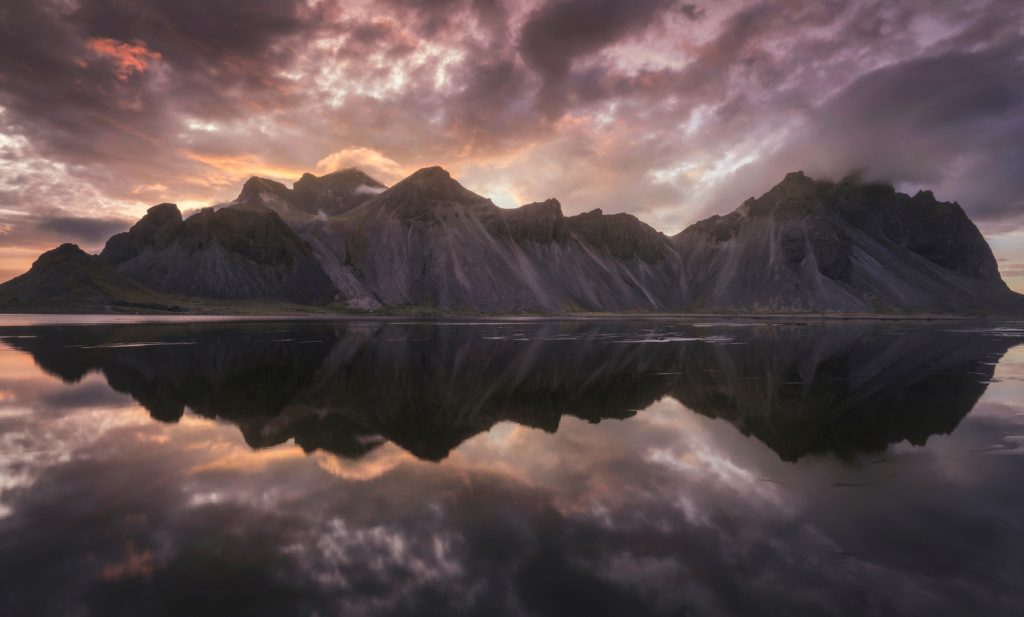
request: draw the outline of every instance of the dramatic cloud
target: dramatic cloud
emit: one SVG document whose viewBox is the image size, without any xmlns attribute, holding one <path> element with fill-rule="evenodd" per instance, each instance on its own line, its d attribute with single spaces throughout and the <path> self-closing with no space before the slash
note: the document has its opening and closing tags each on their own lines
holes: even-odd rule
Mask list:
<svg viewBox="0 0 1024 617">
<path fill-rule="evenodd" d="M 1024 181 L 1024 6 L 1014 0 L 953 0 L 693 3 L 676 0 L 281 0 L 9 1 L 0 8 L 0 162 L 4 175 L 0 207 L 1 279 L 15 272 L 3 269 L 16 251 L 31 255 L 54 241 L 46 218 L 85 217 L 128 220 L 159 200 L 193 208 L 233 198 L 245 178 L 255 173 L 291 183 L 303 173 L 358 165 L 389 183 L 420 166 L 443 164 L 472 189 L 508 206 L 555 196 L 569 213 L 587 210 L 631 211 L 669 234 L 767 189 L 791 169 L 834 178 L 855 170 L 911 190 L 928 187 L 940 198 L 959 201 L 1008 259 L 1020 254 Z"/>
</svg>

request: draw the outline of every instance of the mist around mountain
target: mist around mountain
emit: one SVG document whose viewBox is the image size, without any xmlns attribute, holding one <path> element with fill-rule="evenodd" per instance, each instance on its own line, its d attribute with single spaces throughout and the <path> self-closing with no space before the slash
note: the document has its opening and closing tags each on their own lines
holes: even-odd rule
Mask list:
<svg viewBox="0 0 1024 617">
<path fill-rule="evenodd" d="M 987 242 L 957 203 L 939 202 L 927 191 L 908 197 L 887 186 L 850 177 L 837 182 L 816 181 L 796 171 L 759 198 L 750 198 L 732 213 L 703 220 L 669 238 L 628 213 L 607 214 L 599 210 L 566 217 L 556 199 L 505 210 L 462 186 L 440 167 L 423 168 L 389 188 L 355 168 L 318 177 L 306 174 L 292 186 L 252 177 L 232 203 L 183 218 L 175 204 L 157 204 L 128 231 L 112 236 L 99 256 L 87 256 L 71 244 L 42 256 L 28 273 L 0 285 L 0 310 L 12 312 L 185 312 L 309 310 L 327 312 L 385 311 L 510 314 L 619 313 L 839 313 L 1024 314 L 1024 297 L 1006 287 Z M 56 253 L 76 255 L 73 259 L 54 259 Z"/>
</svg>

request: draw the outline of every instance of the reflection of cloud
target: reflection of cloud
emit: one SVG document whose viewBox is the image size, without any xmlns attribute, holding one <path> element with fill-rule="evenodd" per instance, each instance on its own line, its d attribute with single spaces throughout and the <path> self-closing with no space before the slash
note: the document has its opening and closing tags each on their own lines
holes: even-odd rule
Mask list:
<svg viewBox="0 0 1024 617">
<path fill-rule="evenodd" d="M 189 614 L 588 614 L 762 614 L 767 606 L 782 613 L 847 615 L 1016 614 L 1020 569 L 1011 558 L 1023 548 L 1016 523 L 1022 506 L 1016 457 L 989 456 L 976 451 L 1022 431 L 1022 418 L 1004 412 L 1021 407 L 1010 382 L 1024 361 L 1020 348 L 1006 355 L 981 406 L 1004 405 L 966 418 L 956 432 L 921 449 L 902 446 L 847 462 L 823 455 L 789 463 L 727 422 L 695 414 L 666 397 L 626 420 L 593 424 L 567 417 L 554 433 L 504 423 L 463 443 L 442 464 L 416 461 L 393 446 L 383 444 L 355 463 L 320 454 L 306 456 L 293 444 L 249 452 L 234 426 L 188 414 L 176 426 L 143 421 L 141 411 L 102 404 L 83 410 L 58 392 L 85 392 L 100 380 L 91 374 L 78 386 L 64 386 L 25 365 L 18 383 L 4 382 L 32 412 L 0 420 L 0 436 L 13 434 L 23 449 L 2 446 L 27 479 L 2 495 L 9 510 L 0 527 L 0 580 L 18 594 L 0 594 L 0 614 L 144 613 L 147 606 L 174 606 Z"/>
<path fill-rule="evenodd" d="M 25 406 L 25 410 L 32 413 L 10 413 L 18 408 L 1 408 L 6 413 L 0 414 L 0 470 L 0 518 L 9 515 L 12 490 L 31 486 L 49 466 L 72 460 L 79 450 L 101 439 L 110 431 L 146 423 L 148 416 L 137 407 L 78 407 L 66 412 L 59 406 L 57 414 L 47 414 L 44 410 Z M 38 401 L 25 400 L 21 405 L 29 405 Z"/>
<path fill-rule="evenodd" d="M 368 454 L 356 459 L 348 459 L 325 453 L 319 452 L 312 455 L 321 469 L 334 476 L 348 480 L 370 480 L 386 474 L 402 464 L 417 460 L 411 454 L 389 442 L 371 450 Z"/>
<path fill-rule="evenodd" d="M 190 469 L 189 474 L 199 474 L 228 471 L 240 473 L 256 473 L 277 462 L 302 458 L 304 454 L 301 450 L 291 446 L 282 446 L 259 451 L 255 451 L 243 444 L 218 442 L 196 442 L 189 447 L 205 450 L 214 457 Z"/>
<path fill-rule="evenodd" d="M 148 549 L 140 551 L 130 544 L 125 549 L 124 557 L 122 561 L 104 566 L 98 574 L 98 578 L 106 582 L 117 582 L 135 578 L 144 578 L 152 575 L 157 566 L 154 553 Z"/>
</svg>

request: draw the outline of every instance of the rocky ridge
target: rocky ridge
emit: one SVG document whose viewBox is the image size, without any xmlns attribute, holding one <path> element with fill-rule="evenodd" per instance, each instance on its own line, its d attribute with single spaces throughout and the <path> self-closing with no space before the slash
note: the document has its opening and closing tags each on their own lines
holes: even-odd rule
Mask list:
<svg viewBox="0 0 1024 617">
<path fill-rule="evenodd" d="M 81 280 L 127 280 L 145 292 L 197 302 L 205 298 L 226 302 L 285 303 L 341 309 L 375 310 L 384 307 L 492 313 L 637 312 L 792 312 L 1021 314 L 1024 298 L 1005 286 L 989 246 L 958 204 L 938 201 L 927 191 L 908 197 L 889 186 L 849 177 L 838 182 L 816 181 L 796 171 L 759 198 L 751 198 L 732 213 L 699 221 L 670 239 L 630 214 L 606 214 L 600 210 L 567 217 L 555 199 L 506 210 L 460 185 L 445 169 L 423 168 L 389 189 L 356 168 L 316 177 L 307 173 L 290 188 L 272 180 L 251 177 L 233 203 L 203 210 L 185 219 L 174 204 L 155 205 L 130 231 L 115 235 L 88 266 L 95 275 Z M 34 278 L 0 284 L 0 308 L 24 311 L 46 295 L 30 282 L 46 278 L 35 268 Z M 103 290 L 96 282 L 92 297 L 102 304 Z"/>
</svg>

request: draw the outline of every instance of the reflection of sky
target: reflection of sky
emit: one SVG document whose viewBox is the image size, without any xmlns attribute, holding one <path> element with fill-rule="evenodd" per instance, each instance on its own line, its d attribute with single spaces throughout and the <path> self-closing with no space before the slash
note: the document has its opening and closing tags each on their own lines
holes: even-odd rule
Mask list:
<svg viewBox="0 0 1024 617">
<path fill-rule="evenodd" d="M 65 386 L 35 368 L 30 356 L 0 347 L 0 515 L 0 615 L 94 614 L 431 614 L 678 614 L 1016 614 L 1021 595 L 1024 501 L 1019 492 L 1024 462 L 1016 448 L 1024 429 L 1021 406 L 1024 346 L 1007 353 L 983 399 L 952 435 L 932 436 L 923 449 L 903 443 L 844 463 L 830 456 L 810 456 L 793 465 L 724 421 L 697 415 L 667 396 L 630 419 L 592 424 L 566 416 L 554 434 L 505 422 L 464 442 L 442 463 L 421 462 L 389 443 L 354 461 L 322 453 L 307 455 L 292 443 L 253 452 L 235 426 L 188 415 L 177 425 L 158 424 L 128 398 L 109 390 L 97 373 Z"/>
</svg>

